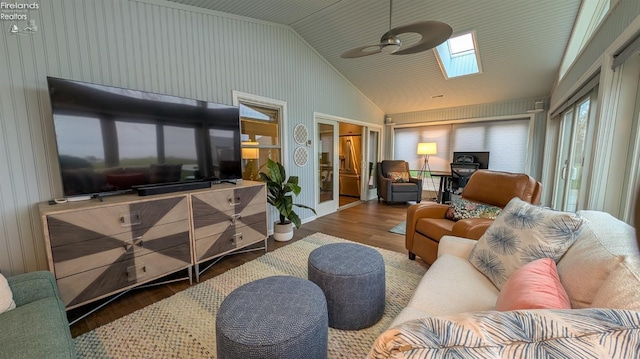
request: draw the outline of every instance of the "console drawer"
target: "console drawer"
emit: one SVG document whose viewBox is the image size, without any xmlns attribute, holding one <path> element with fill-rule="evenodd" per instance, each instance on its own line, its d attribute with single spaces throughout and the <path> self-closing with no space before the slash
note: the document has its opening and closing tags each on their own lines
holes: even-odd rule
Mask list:
<svg viewBox="0 0 640 359">
<path fill-rule="evenodd" d="M 195 248 L 197 261 L 202 261 L 223 253 L 229 251 L 249 245 L 265 239 L 267 231 L 267 223 L 265 219 L 264 221 L 252 223 L 251 225 L 239 225 L 234 228 L 228 229 L 222 232 L 207 236 L 197 240 Z"/>
<path fill-rule="evenodd" d="M 248 186 L 250 187 L 235 188 L 196 194 L 192 196 L 192 206 L 194 218 L 209 215 L 213 212 L 223 212 L 232 211 L 239 214 L 245 208 L 250 206 L 259 205 L 265 208 L 266 198 L 265 186 Z"/>
<path fill-rule="evenodd" d="M 189 244 L 189 220 L 183 220 L 178 222 L 166 224 L 149 228 L 146 232 L 134 237 L 132 233 L 125 233 L 113 236 L 94 239 L 52 248 L 52 254 L 56 277 L 61 278 L 81 272 L 111 264 L 115 262 L 130 259 L 136 256 L 145 255 L 152 252 L 180 245 Z"/>
<path fill-rule="evenodd" d="M 129 259 L 113 263 L 113 264 L 93 269 L 63 278 L 58 278 L 57 282 L 62 300 L 67 308 L 98 299 L 123 289 L 158 278 L 181 269 L 191 267 L 190 244 L 181 245 Z"/>
<path fill-rule="evenodd" d="M 98 238 L 130 232 L 136 237 L 150 227 L 189 219 L 187 196 L 183 196 L 149 201 L 142 201 L 129 204 L 119 205 L 103 206 L 70 212 L 59 213 L 47 215 L 47 222 L 49 233 L 49 238 L 52 247 L 60 246 Z"/>
<path fill-rule="evenodd" d="M 266 209 L 263 203 L 260 205 L 254 205 L 243 208 L 239 213 L 231 210 L 223 212 L 216 211 L 212 211 L 208 214 L 197 217 L 194 218 L 194 236 L 196 240 L 213 234 L 222 232 L 233 226 L 250 224 L 266 220 Z"/>
</svg>

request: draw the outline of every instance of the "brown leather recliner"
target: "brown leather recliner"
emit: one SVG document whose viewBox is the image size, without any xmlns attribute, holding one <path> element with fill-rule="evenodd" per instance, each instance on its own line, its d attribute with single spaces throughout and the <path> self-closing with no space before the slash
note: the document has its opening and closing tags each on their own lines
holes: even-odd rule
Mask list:
<svg viewBox="0 0 640 359">
<path fill-rule="evenodd" d="M 410 259 L 415 259 L 416 254 L 430 264 L 434 262 L 437 256 L 438 246 L 441 237 L 445 235 L 451 235 L 473 239 L 479 239 L 493 221 L 489 219 L 479 218 L 463 219 L 456 222 L 445 218 L 449 205 L 430 202 L 412 205 L 408 208 L 405 239 Z M 461 198 L 500 207 L 504 207 L 512 198 L 516 197 L 533 204 L 540 204 L 542 185 L 533 178 L 525 174 L 521 174 L 484 170 L 478 170 L 471 177 L 461 193 Z"/>
</svg>

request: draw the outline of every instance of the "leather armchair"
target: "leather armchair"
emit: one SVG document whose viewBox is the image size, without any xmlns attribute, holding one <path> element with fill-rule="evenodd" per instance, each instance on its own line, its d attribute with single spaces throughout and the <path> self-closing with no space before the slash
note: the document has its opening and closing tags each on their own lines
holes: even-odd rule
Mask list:
<svg viewBox="0 0 640 359">
<path fill-rule="evenodd" d="M 478 240 L 494 220 L 481 218 L 462 219 L 456 222 L 445 218 L 449 205 L 430 202 L 426 203 L 413 205 L 408 208 L 405 240 L 410 259 L 415 259 L 416 254 L 430 264 L 434 262 L 437 256 L 438 244 L 441 238 L 446 235 L 458 236 Z M 525 174 L 521 174 L 484 170 L 478 170 L 471 176 L 460 197 L 473 201 L 500 207 L 504 207 L 514 196 L 533 204 L 540 204 L 542 185 L 533 178 Z"/>
<path fill-rule="evenodd" d="M 394 183 L 386 176 L 390 172 L 404 172 L 409 173 L 409 166 L 407 162 L 402 160 L 384 160 L 377 165 L 377 191 L 378 203 L 382 197 L 386 203 L 397 202 L 415 201 L 420 204 L 422 195 L 422 179 L 413 178 L 409 177 L 409 182 L 401 183 Z"/>
</svg>

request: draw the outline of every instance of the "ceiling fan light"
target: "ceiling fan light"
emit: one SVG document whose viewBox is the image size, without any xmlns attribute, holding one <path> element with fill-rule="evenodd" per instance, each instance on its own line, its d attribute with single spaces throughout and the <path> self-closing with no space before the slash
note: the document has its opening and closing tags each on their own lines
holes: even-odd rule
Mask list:
<svg viewBox="0 0 640 359">
<path fill-rule="evenodd" d="M 383 53 L 391 54 L 399 50 L 401 46 L 401 42 L 400 39 L 392 35 L 391 35 L 387 38 L 382 38 L 380 43 L 381 49 Z"/>
<path fill-rule="evenodd" d="M 384 45 L 381 49 L 382 52 L 387 54 L 391 54 L 399 50 L 400 49 L 400 45 L 392 44 L 390 45 Z"/>
</svg>

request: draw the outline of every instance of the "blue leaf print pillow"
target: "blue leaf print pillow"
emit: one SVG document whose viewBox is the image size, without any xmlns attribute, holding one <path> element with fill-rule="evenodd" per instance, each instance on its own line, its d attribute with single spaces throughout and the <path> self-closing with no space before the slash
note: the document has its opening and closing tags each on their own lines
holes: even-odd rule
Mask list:
<svg viewBox="0 0 640 359">
<path fill-rule="evenodd" d="M 533 205 L 515 197 L 504 208 L 474 247 L 468 258 L 472 265 L 490 279 L 498 289 L 502 287 L 510 275 L 518 269 L 528 263 L 541 258 L 551 258 L 557 263 L 564 254 L 575 241 L 585 220 L 574 213 L 557 211 Z"/>
</svg>

